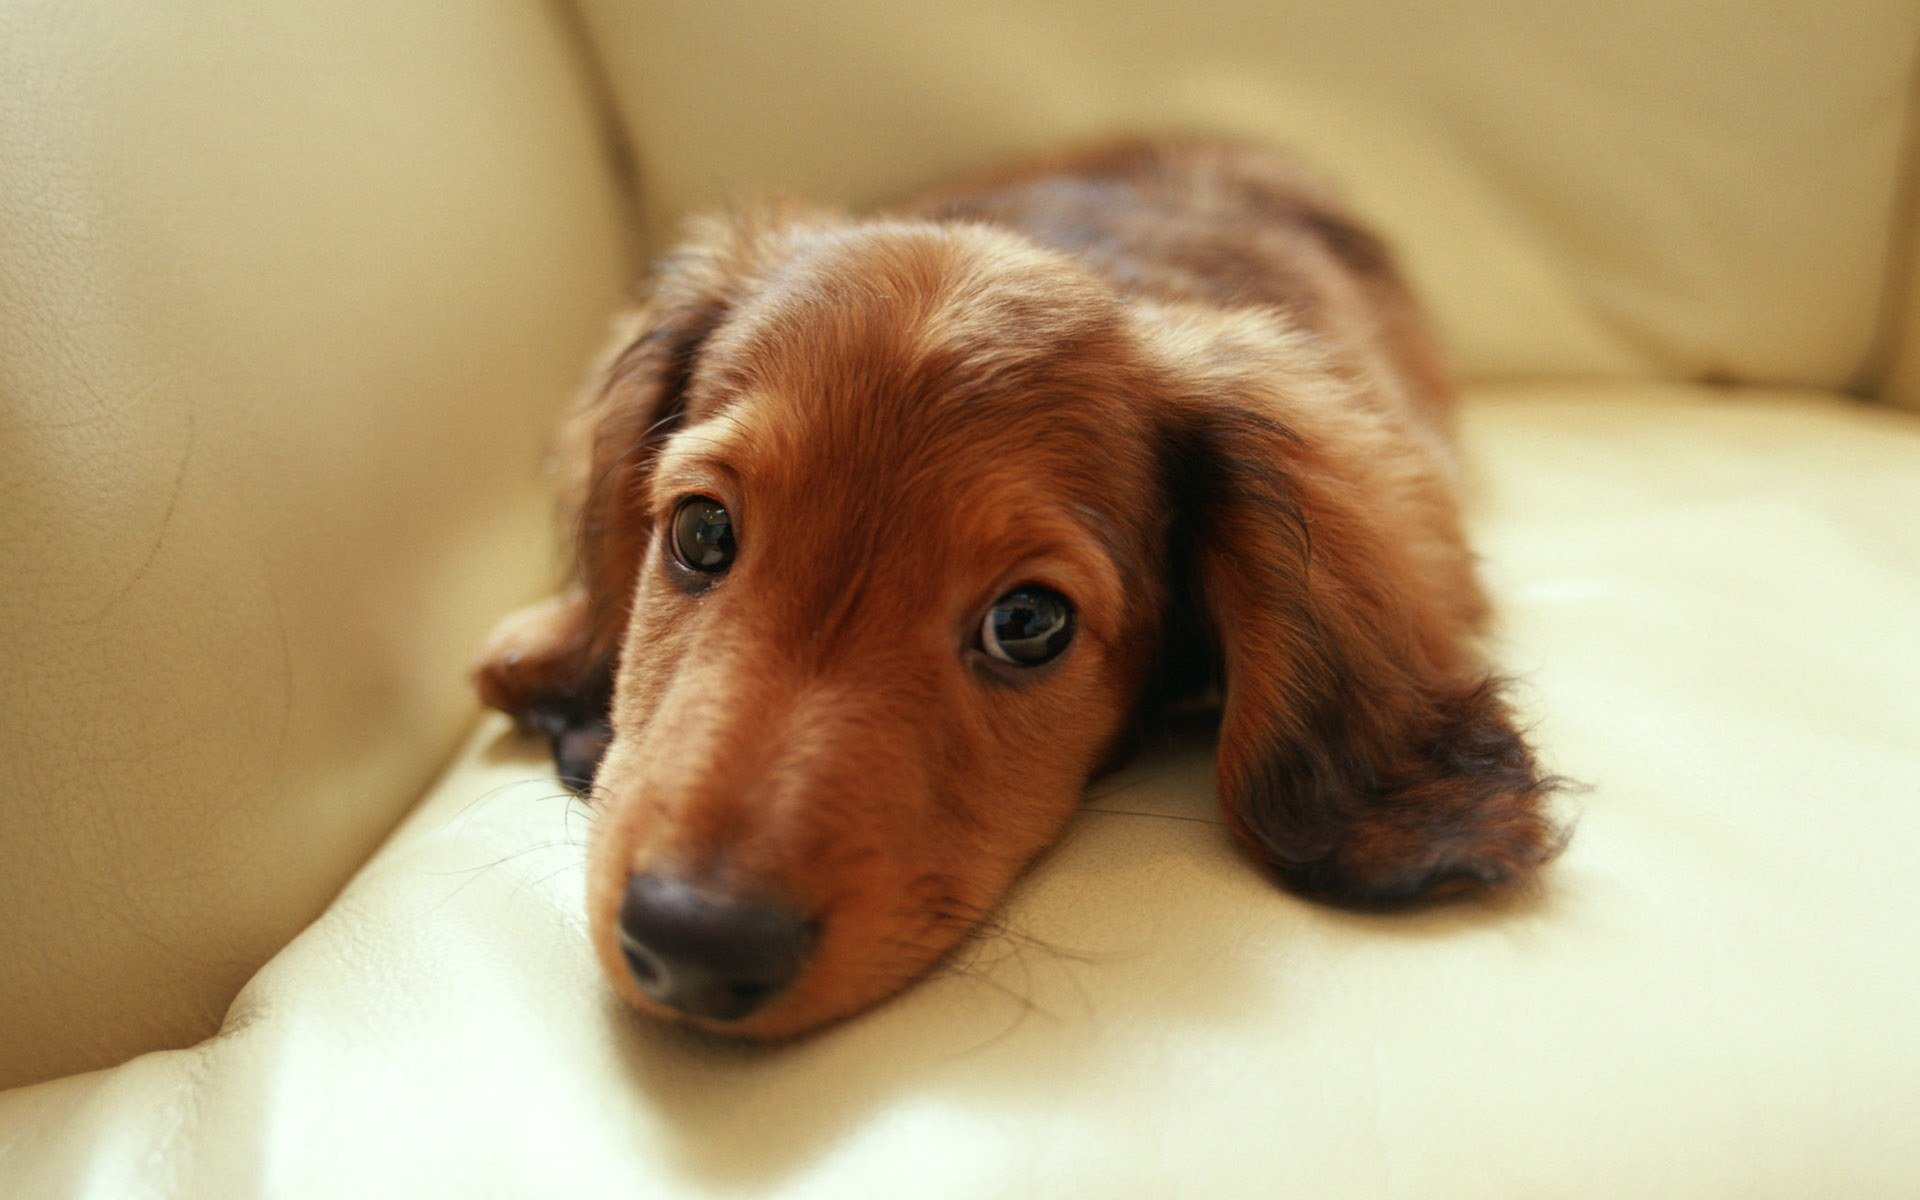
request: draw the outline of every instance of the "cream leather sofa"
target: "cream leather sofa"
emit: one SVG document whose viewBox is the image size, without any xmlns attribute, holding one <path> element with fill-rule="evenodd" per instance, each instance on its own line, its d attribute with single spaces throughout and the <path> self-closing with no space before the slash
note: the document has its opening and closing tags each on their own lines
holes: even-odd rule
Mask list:
<svg viewBox="0 0 1920 1200">
<path fill-rule="evenodd" d="M 0 5 L 0 1088 L 0 1194 L 8 1197 L 479 1196 L 1900 1197 L 1920 1193 L 1920 415 L 1920 305 L 1916 305 L 1914 7 L 1899 1 L 1488 4 L 857 0 L 829 5 L 715 5 L 708 0 L 172 6 L 48 1 Z M 1464 368 L 1477 536 L 1546 758 L 1580 780 L 1578 834 L 1539 897 L 1383 917 L 1316 908 L 1267 886 L 1213 825 L 1205 735 L 1181 733 L 1093 793 L 1066 840 L 1018 889 L 999 935 L 894 1003 L 829 1033 L 772 1051 L 719 1046 L 626 1018 L 606 1001 L 580 928 L 581 806 L 558 797 L 540 749 L 474 708 L 462 672 L 489 621 L 551 583 L 556 560 L 540 460 L 551 423 L 633 268 L 687 210 L 778 187 L 857 205 L 1009 152 L 1140 125 L 1230 127 L 1292 142 L 1332 167 L 1401 246 Z"/>
</svg>

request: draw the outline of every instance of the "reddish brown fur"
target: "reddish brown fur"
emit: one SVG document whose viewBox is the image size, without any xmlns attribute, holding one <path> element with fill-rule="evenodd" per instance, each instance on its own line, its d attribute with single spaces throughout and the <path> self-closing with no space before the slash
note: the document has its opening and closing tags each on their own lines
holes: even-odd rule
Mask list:
<svg viewBox="0 0 1920 1200">
<path fill-rule="evenodd" d="M 820 920 L 818 948 L 796 986 L 731 1031 L 788 1034 L 863 1008 L 908 982 L 968 931 L 1069 818 L 1087 781 L 1161 701 L 1215 682 L 1224 687 L 1218 770 L 1223 806 L 1238 839 L 1291 887 L 1348 903 L 1375 904 L 1523 878 L 1557 848 L 1539 776 L 1475 640 L 1487 612 L 1460 529 L 1448 435 L 1450 391 L 1440 360 L 1382 245 L 1283 159 L 1254 147 L 1190 141 L 1114 146 L 1014 169 L 864 221 L 796 208 L 703 223 L 659 272 L 562 442 L 563 494 L 580 527 L 577 577 L 566 595 L 502 624 L 478 671 L 487 702 L 553 726 L 592 723 L 611 695 L 612 740 L 596 780 L 604 804 L 589 867 L 594 938 L 616 987 L 642 1008 L 611 931 L 629 873 L 660 869 L 783 900 Z M 1077 604 L 1080 628 L 1062 658 L 1015 680 L 982 668 L 968 640 L 993 597 L 1023 581 L 1054 586 Z M 682 496 L 716 496 L 734 514 L 741 551 L 729 575 L 699 595 L 674 582 L 656 532 Z"/>
</svg>

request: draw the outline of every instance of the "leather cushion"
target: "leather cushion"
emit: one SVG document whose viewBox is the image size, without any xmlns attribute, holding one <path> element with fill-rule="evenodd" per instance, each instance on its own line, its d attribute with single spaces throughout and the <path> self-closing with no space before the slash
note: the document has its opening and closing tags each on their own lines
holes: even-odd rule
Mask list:
<svg viewBox="0 0 1920 1200">
<path fill-rule="evenodd" d="M 1296 145 L 1338 177 L 1399 246 L 1468 374 L 1482 379 L 1647 374 L 1854 387 L 1873 349 L 1888 276 L 1908 270 L 1896 248 L 1897 194 L 1914 169 L 1901 153 L 1910 128 L 1919 10 L 1900 0 L 1803 1 L 1758 12 L 1742 0 L 1509 3 L 1475 0 L 1412 9 L 1394 0 L 1198 0 L 1178 5 L 1098 5 L 1007 0 L 848 0 L 830 5 L 719 6 L 700 0 L 585 0 L 583 6 L 636 150 L 657 245 L 685 212 L 782 188 L 811 199 L 870 203 L 963 166 L 1056 146 L 1062 139 L 1167 127 L 1229 128 Z"/>
<path fill-rule="evenodd" d="M 189 10 L 143 5 L 40 4 L 0 12 L 0 585 L 0 1085 L 101 1065 L 208 1035 L 241 983 L 323 907 L 417 798 L 473 718 L 465 662 L 493 618 L 550 585 L 553 540 L 541 451 L 624 280 L 623 212 L 565 31 L 541 5 L 457 15 L 434 5 L 328 3 Z"/>
</svg>

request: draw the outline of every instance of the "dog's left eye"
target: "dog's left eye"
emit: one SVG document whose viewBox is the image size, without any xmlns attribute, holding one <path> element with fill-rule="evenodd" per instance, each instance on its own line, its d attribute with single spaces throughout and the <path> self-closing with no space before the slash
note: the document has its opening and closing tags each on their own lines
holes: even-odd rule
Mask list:
<svg viewBox="0 0 1920 1200">
<path fill-rule="evenodd" d="M 709 497 L 695 496 L 682 501 L 676 510 L 672 521 L 671 540 L 675 555 L 684 566 L 701 573 L 718 574 L 727 570 L 734 558 L 736 549 L 732 523 L 727 510 L 717 501 Z"/>
<path fill-rule="evenodd" d="M 1051 589 L 1035 585 L 1026 585 L 1000 597 L 985 614 L 980 631 L 980 646 L 990 657 L 1019 666 L 1037 666 L 1058 657 L 1072 638 L 1074 611 L 1066 597 Z"/>
</svg>

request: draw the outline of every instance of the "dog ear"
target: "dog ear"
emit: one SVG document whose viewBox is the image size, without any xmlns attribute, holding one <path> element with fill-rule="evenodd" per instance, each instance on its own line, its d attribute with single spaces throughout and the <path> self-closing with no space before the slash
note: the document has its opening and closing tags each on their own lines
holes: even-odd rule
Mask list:
<svg viewBox="0 0 1920 1200">
<path fill-rule="evenodd" d="M 683 246 L 657 266 L 641 304 L 617 320 L 612 345 L 598 362 L 590 384 L 561 426 L 555 454 L 563 519 L 573 526 L 574 552 L 570 582 L 561 595 L 506 617 L 490 636 L 474 672 L 482 702 L 512 714 L 522 726 L 549 737 L 562 781 L 584 790 L 612 736 L 608 719 L 614 670 L 639 568 L 652 532 L 642 500 L 655 456 L 686 417 L 687 390 L 704 343 L 750 287 L 756 266 L 783 225 L 779 213 L 696 222 Z"/>
<path fill-rule="evenodd" d="M 1210 638 L 1224 688 L 1217 782 L 1228 823 L 1239 840 L 1291 888 L 1318 897 L 1364 907 L 1521 880 L 1558 850 L 1562 839 L 1542 807 L 1555 782 L 1542 775 L 1475 643 L 1486 609 L 1460 532 L 1449 466 L 1418 416 L 1337 391 L 1359 385 L 1318 368 L 1248 372 L 1221 362 L 1274 362 L 1271 336 L 1214 348 L 1202 384 L 1170 407 L 1166 442 L 1169 485 L 1176 502 L 1171 561 L 1194 593 L 1186 624 Z"/>
</svg>

